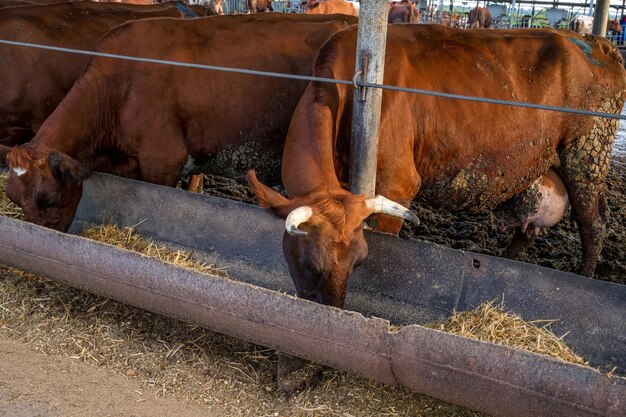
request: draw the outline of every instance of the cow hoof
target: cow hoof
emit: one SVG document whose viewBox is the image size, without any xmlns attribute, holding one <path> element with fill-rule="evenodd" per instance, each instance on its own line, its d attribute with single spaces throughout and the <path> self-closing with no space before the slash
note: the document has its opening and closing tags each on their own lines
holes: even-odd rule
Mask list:
<svg viewBox="0 0 626 417">
<path fill-rule="evenodd" d="M 322 377 L 322 365 L 316 364 L 304 359 L 303 359 L 280 352 L 278 354 L 278 362 L 277 383 L 278 387 L 285 395 L 288 398 L 298 392 L 316 385 Z"/>
</svg>

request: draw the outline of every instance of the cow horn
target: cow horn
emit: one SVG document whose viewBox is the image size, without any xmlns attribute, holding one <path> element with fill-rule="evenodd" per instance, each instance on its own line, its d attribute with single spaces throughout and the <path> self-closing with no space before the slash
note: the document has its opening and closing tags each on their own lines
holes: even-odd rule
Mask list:
<svg viewBox="0 0 626 417">
<path fill-rule="evenodd" d="M 401 218 L 411 222 L 417 226 L 421 223 L 415 214 L 407 208 L 380 195 L 376 196 L 376 197 L 367 199 L 366 202 L 367 207 L 373 210 L 372 214 L 379 213 Z"/>
<path fill-rule="evenodd" d="M 301 206 L 291 211 L 287 217 L 285 224 L 286 230 L 289 234 L 293 236 L 298 237 L 306 236 L 308 232 L 298 229 L 300 224 L 309 220 L 313 214 L 312 208 L 308 206 Z"/>
</svg>

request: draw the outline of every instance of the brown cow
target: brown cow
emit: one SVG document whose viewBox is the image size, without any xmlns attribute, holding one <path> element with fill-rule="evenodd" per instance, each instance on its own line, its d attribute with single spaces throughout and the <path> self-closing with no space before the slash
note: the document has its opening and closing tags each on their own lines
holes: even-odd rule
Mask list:
<svg viewBox="0 0 626 417">
<path fill-rule="evenodd" d="M 388 19 L 388 23 L 419 23 L 419 12 L 416 7 L 416 4 L 411 2 L 407 0 L 402 0 L 404 1 L 391 3 L 389 5 Z"/>
<path fill-rule="evenodd" d="M 271 0 L 247 0 L 248 7 L 249 13 L 257 13 L 268 12 L 273 11 L 272 3 Z"/>
<path fill-rule="evenodd" d="M 245 75 L 95 57 L 57 108 L 44 123 L 32 141 L 11 151 L 8 157 L 10 172 L 6 192 L 10 199 L 22 207 L 26 220 L 63 231 L 70 226 L 82 189 L 82 181 L 92 169 L 155 183 L 173 186 L 181 169 L 190 156 L 197 160 L 229 147 L 245 151 L 256 145 L 278 165 L 291 115 L 307 83 L 303 81 Z M 344 16 L 310 16 L 290 14 L 265 13 L 183 21 L 176 19 L 149 19 L 125 24 L 114 29 L 100 42 L 99 52 L 180 61 L 303 75 L 310 74 L 319 47 L 334 33 L 356 22 L 355 18 Z"/>
<path fill-rule="evenodd" d="M 487 8 L 476 7 L 469 12 L 467 21 L 469 29 L 478 28 L 489 28 L 492 23 L 492 16 Z"/>
<path fill-rule="evenodd" d="M 72 86 L 90 59 L 89 55 L 69 55 L 57 52 L 1 44 L 0 49 L 0 95 L 0 142 L 9 145 L 22 143 L 31 139 L 39 127 L 55 108 Z M 5 8 L 0 15 L 0 39 L 4 39 L 86 50 L 94 50 L 102 36 L 112 28 L 127 21 L 153 17 L 186 17 L 173 2 L 149 6 L 128 5 L 104 3 L 78 2 L 48 5 Z"/>
<path fill-rule="evenodd" d="M 336 14 L 336 13 L 348 15 L 358 16 L 358 9 L 355 3 L 343 0 L 307 0 L 305 6 L 305 14 Z"/>
<path fill-rule="evenodd" d="M 529 188 L 533 181 L 553 167 L 560 175 L 568 190 L 573 216 L 579 226 L 583 249 L 580 274 L 592 276 L 600 252 L 608 211 L 604 191 L 613 140 L 619 121 L 508 106 L 496 106 L 385 90 L 382 100 L 376 193 L 407 206 L 417 193 L 427 202 L 453 210 L 490 211 L 500 203 Z M 459 94 L 621 113 L 626 92 L 626 75 L 620 53 L 605 39 L 585 39 L 569 32 L 551 29 L 482 31 L 457 30 L 438 25 L 389 25 L 384 83 Z M 287 220 L 283 248 L 299 297 L 342 308 L 349 273 L 367 257 L 367 247 L 361 223 L 380 206 L 347 191 L 353 87 L 312 82 L 306 89 L 296 109 L 287 135 L 282 162 L 282 178 L 289 200 L 249 175 L 249 182 L 261 205 Z M 313 75 L 349 80 L 355 72 L 354 61 L 344 57 L 355 56 L 357 30 L 350 28 L 335 35 L 319 52 Z M 402 220 L 380 215 L 374 222 L 375 229 L 397 234 Z M 396 214 L 410 218 L 410 214 L 396 210 Z"/>
</svg>

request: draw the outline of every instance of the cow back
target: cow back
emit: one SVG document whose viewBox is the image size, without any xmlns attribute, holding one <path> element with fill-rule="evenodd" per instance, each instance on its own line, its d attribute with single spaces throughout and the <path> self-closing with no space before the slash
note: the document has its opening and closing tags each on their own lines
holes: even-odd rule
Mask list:
<svg viewBox="0 0 626 417">
<path fill-rule="evenodd" d="M 11 144 L 28 140 L 69 90 L 90 59 L 89 55 L 69 55 L 57 52 L 5 45 L 0 45 L 0 85 L 3 92 L 0 96 L 0 143 Z M 130 20 L 159 17 L 183 17 L 183 13 L 177 9 L 173 2 L 148 6 L 104 3 L 75 2 L 44 5 L 3 8 L 0 14 L 0 38 L 10 40 L 86 50 L 94 50 L 102 36 L 112 28 Z"/>
<path fill-rule="evenodd" d="M 422 195 L 432 203 L 444 205 L 451 209 L 488 209 L 525 189 L 552 166 L 559 166 L 559 151 L 577 138 L 586 136 L 596 123 L 595 118 L 533 109 L 478 103 L 390 91 L 383 91 L 378 171 L 384 171 L 384 164 L 399 160 L 400 154 L 412 153 L 413 161 L 422 181 Z M 387 32 L 384 84 L 472 96 L 620 113 L 626 93 L 626 75 L 620 52 L 604 38 L 584 38 L 570 32 L 551 29 L 528 29 L 485 31 L 468 31 L 449 28 L 439 25 L 390 25 Z M 356 46 L 356 29 L 350 28 L 335 35 L 320 51 L 314 72 L 315 76 L 345 78 L 354 73 L 354 63 L 339 58 L 354 55 Z M 336 167 L 341 182 L 347 181 L 348 172 L 344 157 L 349 149 L 351 117 L 350 112 L 333 115 L 333 120 L 342 120 L 335 143 Z M 311 93 L 304 98 L 321 97 L 325 103 L 344 103 L 332 112 L 351 108 L 352 95 L 349 87 L 310 85 Z"/>
</svg>

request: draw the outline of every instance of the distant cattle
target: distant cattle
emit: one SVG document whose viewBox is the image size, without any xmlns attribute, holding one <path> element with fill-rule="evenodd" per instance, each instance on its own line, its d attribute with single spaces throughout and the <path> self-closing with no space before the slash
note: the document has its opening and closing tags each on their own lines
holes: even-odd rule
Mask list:
<svg viewBox="0 0 626 417">
<path fill-rule="evenodd" d="M 273 11 L 272 2 L 271 0 L 247 0 L 248 8 L 250 13 L 257 13 L 268 12 Z"/>
<path fill-rule="evenodd" d="M 189 157 L 199 161 L 226 149 L 235 149 L 242 160 L 228 159 L 229 166 L 240 162 L 243 173 L 262 157 L 268 158 L 278 166 L 284 140 L 293 111 L 306 85 L 306 81 L 284 79 L 95 57 L 54 112 L 46 120 L 32 141 L 12 150 L 8 157 L 10 172 L 6 192 L 9 198 L 22 207 L 26 220 L 62 231 L 67 230 L 73 218 L 82 190 L 82 181 L 94 170 L 171 186 L 175 185 L 179 174 Z M 319 47 L 333 34 L 356 22 L 356 18 L 338 15 L 311 16 L 291 14 L 264 13 L 204 19 L 148 19 L 119 26 L 108 33 L 100 43 L 98 51 L 106 53 L 302 75 L 310 74 Z"/>
<path fill-rule="evenodd" d="M 469 29 L 478 28 L 490 28 L 492 24 L 492 16 L 487 8 L 476 7 L 468 13 L 467 22 Z"/>
<path fill-rule="evenodd" d="M 440 98 L 384 90 L 382 100 L 375 193 L 407 207 L 416 194 L 430 204 L 453 210 L 487 211 L 529 188 L 534 181 L 553 168 L 566 186 L 573 216 L 579 227 L 583 250 L 579 273 L 592 276 L 602 245 L 608 214 L 604 183 L 609 167 L 612 144 L 618 125 L 618 120 Z M 549 29 L 534 29 L 529 37 L 527 29 L 473 31 L 453 29 L 438 25 L 389 25 L 386 47 L 385 84 L 489 98 L 586 109 L 620 114 L 626 95 L 626 77 L 622 57 L 605 38 L 586 39 L 571 33 Z M 250 173 L 248 180 L 260 203 L 285 220 L 284 252 L 299 297 L 343 308 L 348 277 L 354 269 L 365 260 L 368 252 L 362 225 L 366 218 L 386 207 L 391 216 L 376 216 L 370 226 L 383 232 L 398 233 L 403 218 L 415 221 L 415 216 L 385 201 L 368 199 L 347 190 L 354 87 L 350 86 L 311 82 L 297 105 L 286 140 L 282 161 L 283 182 L 288 198 L 263 185 Z M 349 28 L 332 37 L 319 52 L 313 75 L 347 80 L 355 73 L 354 61 L 343 58 L 355 56 L 357 28 Z M 542 63 L 529 70 L 528 62 Z"/>
<path fill-rule="evenodd" d="M 30 140 L 39 127 L 69 90 L 90 59 L 89 55 L 70 55 L 58 52 L 2 44 L 0 48 L 0 119 L 0 142 L 9 145 L 20 143 Z M 101 37 L 112 28 L 127 21 L 155 17 L 189 17 L 173 2 L 148 6 L 85 2 L 75 2 L 46 5 L 5 8 L 0 14 L 0 38 L 10 40 L 86 50 L 95 49 Z"/>
<path fill-rule="evenodd" d="M 616 35 L 617 34 L 621 34 L 622 32 L 622 27 L 618 19 L 609 19 L 607 22 L 607 26 L 606 30 L 608 34 L 609 33 Z"/>
<path fill-rule="evenodd" d="M 569 25 L 569 29 L 581 35 L 592 34 L 593 26 L 593 16 L 579 15 L 572 19 Z"/>
<path fill-rule="evenodd" d="M 420 15 L 415 3 L 406 0 L 399 2 L 393 2 L 389 4 L 388 23 L 418 23 Z"/>
<path fill-rule="evenodd" d="M 358 16 L 359 8 L 358 3 L 342 0 L 306 0 L 305 5 L 305 14 L 334 14 L 336 13 L 348 15 Z"/>
</svg>

